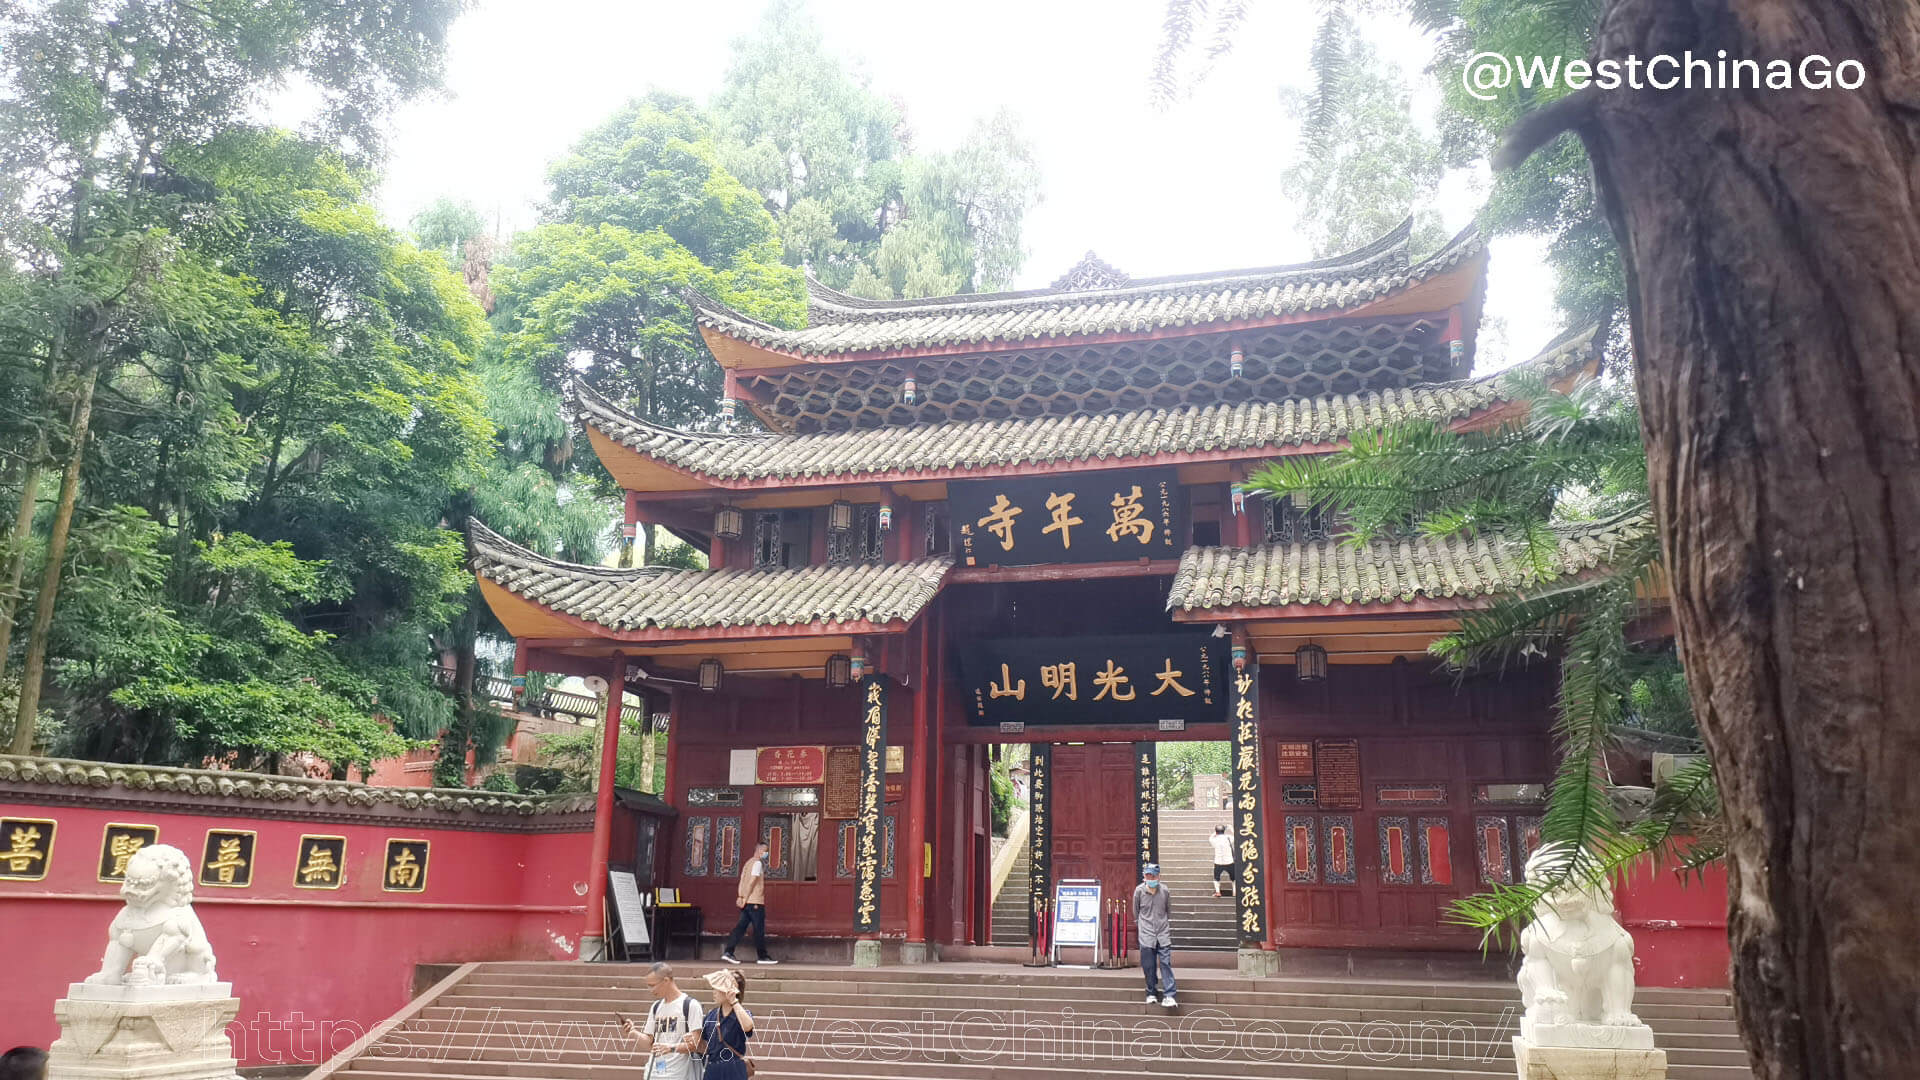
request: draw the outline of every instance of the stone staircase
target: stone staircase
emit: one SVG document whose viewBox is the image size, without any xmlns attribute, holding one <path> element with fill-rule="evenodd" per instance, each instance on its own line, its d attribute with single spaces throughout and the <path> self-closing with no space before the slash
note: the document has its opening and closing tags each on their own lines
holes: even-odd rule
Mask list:
<svg viewBox="0 0 1920 1080">
<path fill-rule="evenodd" d="M 1230 810 L 1177 810 L 1161 809 L 1158 815 L 1158 851 L 1163 881 L 1174 897 L 1173 940 L 1176 958 L 1182 950 L 1229 951 L 1237 948 L 1237 906 L 1232 898 L 1213 899 L 1212 850 L 1206 839 L 1217 825 L 1232 826 Z"/>
<path fill-rule="evenodd" d="M 1211 848 L 1206 841 L 1216 825 L 1231 825 L 1230 810 L 1160 810 L 1159 815 L 1159 848 L 1163 880 L 1175 898 L 1174 939 L 1176 951 L 1231 951 L 1237 948 L 1237 908 L 1231 898 L 1213 899 Z M 1026 851 L 1022 851 L 992 907 L 992 945 L 1026 947 L 1029 943 L 1025 884 L 1030 870 Z"/>
<path fill-rule="evenodd" d="M 1030 870 L 1029 849 L 1023 844 L 1000 892 L 994 899 L 991 909 L 991 944 L 995 946 L 1009 946 L 1026 947 L 1030 945 L 1029 928 L 1028 893 Z"/>
<path fill-rule="evenodd" d="M 758 1080 L 845 1078 L 884 1080 L 1019 1080 L 1051 1076 L 1089 1080 L 1120 1073 L 1189 1080 L 1266 1076 L 1300 1080 L 1491 1080 L 1515 1075 L 1510 1042 L 1517 1026 L 1518 996 L 1511 982 L 1272 977 L 1263 979 L 1196 971 L 1181 974 L 1178 1010 L 1142 1004 L 1138 973 L 1023 968 L 973 963 L 870 969 L 789 965 L 745 968 Z M 617 1031 L 613 1011 L 645 1012 L 644 966 L 556 962 L 467 964 L 310 1078 L 353 1080 L 644 1080 L 645 1059 Z M 1635 1005 L 1669 1055 L 1671 1080 L 1751 1080 L 1725 991 L 1647 989 Z M 680 972 L 682 985 L 707 1005 L 713 997 L 699 978 L 710 965 L 687 963 Z"/>
</svg>

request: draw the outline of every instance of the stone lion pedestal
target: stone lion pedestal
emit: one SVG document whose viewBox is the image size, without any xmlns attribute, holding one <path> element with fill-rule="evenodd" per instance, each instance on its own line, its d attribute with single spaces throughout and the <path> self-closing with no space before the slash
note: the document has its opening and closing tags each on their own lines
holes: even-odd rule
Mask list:
<svg viewBox="0 0 1920 1080">
<path fill-rule="evenodd" d="M 1589 886 L 1568 880 L 1541 898 L 1534 908 L 1533 920 L 1520 935 L 1524 959 L 1517 979 L 1525 1012 L 1513 1043 L 1519 1080 L 1666 1080 L 1666 1052 L 1655 1047 L 1652 1031 L 1631 1010 L 1633 991 L 1633 939 L 1615 920 L 1610 886 L 1604 881 Z M 1526 880 L 1538 884 L 1572 856 L 1564 846 L 1550 845 L 1535 853 L 1526 867 Z"/>
<path fill-rule="evenodd" d="M 164 844 L 139 849 L 129 860 L 121 893 L 126 903 L 110 925 L 101 969 L 77 984 L 53 1008 L 62 1033 L 49 1049 L 46 1076 L 55 1080 L 238 1080 L 237 1065 L 226 1030 L 240 1008 L 229 984 L 217 981 L 214 954 L 192 906 L 192 865 L 181 850 Z"/>
<path fill-rule="evenodd" d="M 226 1027 L 236 1017 L 240 1003 L 226 983 L 154 986 L 118 986 L 75 983 L 53 1009 L 62 1033 L 49 1049 L 46 1074 L 50 1080 L 234 1080 L 238 1071 Z"/>
</svg>

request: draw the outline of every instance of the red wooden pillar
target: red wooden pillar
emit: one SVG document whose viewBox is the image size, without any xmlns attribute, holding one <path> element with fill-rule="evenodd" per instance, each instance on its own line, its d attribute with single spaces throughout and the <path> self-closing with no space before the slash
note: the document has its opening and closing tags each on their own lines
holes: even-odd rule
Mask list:
<svg viewBox="0 0 1920 1080">
<path fill-rule="evenodd" d="M 908 771 L 908 803 L 904 852 L 896 852 L 896 865 L 905 875 L 906 941 L 910 947 L 917 943 L 921 948 L 907 950 L 906 962 L 924 962 L 926 935 L 925 893 L 926 889 L 925 864 L 929 784 L 927 766 L 932 756 L 929 697 L 935 690 L 930 664 L 932 615 L 928 613 L 921 618 L 915 676 L 913 718 L 913 754 Z"/>
<path fill-rule="evenodd" d="M 616 652 L 611 655 L 608 676 L 608 695 L 601 742 L 601 756 L 589 869 L 585 921 L 580 952 L 582 959 L 599 959 L 604 952 L 604 911 L 614 799 L 618 744 L 623 706 L 626 667 L 623 653 Z"/>
<path fill-rule="evenodd" d="M 682 721 L 682 711 L 680 691 L 678 687 L 669 689 L 667 744 L 665 748 L 666 762 L 663 789 L 660 794 L 664 802 L 672 804 L 675 799 L 678 751 L 684 739 L 680 738 Z"/>
<path fill-rule="evenodd" d="M 1247 548 L 1253 545 L 1252 504 L 1249 498 L 1236 512 L 1229 495 L 1229 511 L 1234 519 L 1234 546 L 1241 548 Z M 1244 485 L 1250 470 L 1245 466 L 1237 466 L 1233 473 L 1235 484 Z"/>
</svg>

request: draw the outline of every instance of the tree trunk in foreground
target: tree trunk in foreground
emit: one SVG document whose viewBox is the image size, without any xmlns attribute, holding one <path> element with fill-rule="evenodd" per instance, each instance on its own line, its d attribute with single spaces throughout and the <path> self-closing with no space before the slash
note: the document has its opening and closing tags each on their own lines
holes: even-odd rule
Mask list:
<svg viewBox="0 0 1920 1080">
<path fill-rule="evenodd" d="M 1598 58 L 1665 54 L 1794 61 L 1812 54 L 1861 60 L 1868 80 L 1860 90 L 1623 90 L 1591 95 L 1577 119 L 1626 262 L 1653 498 L 1672 582 L 1680 648 L 1729 816 L 1733 979 L 1743 1037 L 1764 1080 L 1877 1080 L 1913 1074 L 1920 1052 L 1920 632 L 1920 124 L 1920 5 L 1891 0 L 1616 0 L 1601 23 Z"/>
<path fill-rule="evenodd" d="M 98 361 L 85 370 L 74 408 L 69 451 L 54 519 L 51 524 L 43 576 L 36 600 L 35 615 L 27 640 L 11 753 L 22 756 L 31 752 L 52 622 L 88 439 L 93 396 L 99 374 Z"/>
</svg>

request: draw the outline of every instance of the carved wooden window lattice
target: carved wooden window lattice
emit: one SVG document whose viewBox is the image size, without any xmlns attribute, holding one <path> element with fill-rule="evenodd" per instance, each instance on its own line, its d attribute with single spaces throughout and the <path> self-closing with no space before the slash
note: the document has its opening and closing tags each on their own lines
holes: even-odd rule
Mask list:
<svg viewBox="0 0 1920 1080">
<path fill-rule="evenodd" d="M 1263 498 L 1262 504 L 1267 543 L 1307 543 L 1327 541 L 1331 538 L 1333 530 L 1333 514 L 1325 509 L 1308 507 L 1296 495 L 1282 498 Z"/>
<path fill-rule="evenodd" d="M 775 513 L 759 513 L 755 517 L 754 550 L 754 569 L 778 568 L 785 566 L 781 532 L 781 514 Z"/>
<path fill-rule="evenodd" d="M 879 529 L 879 509 L 877 505 L 864 505 L 857 508 L 852 529 L 842 533 L 829 532 L 827 539 L 827 561 L 833 565 L 878 564 L 885 561 L 884 533 Z"/>
<path fill-rule="evenodd" d="M 949 510 L 947 502 L 928 503 L 925 508 L 924 553 L 930 556 L 945 554 L 950 551 L 949 520 Z"/>
</svg>

